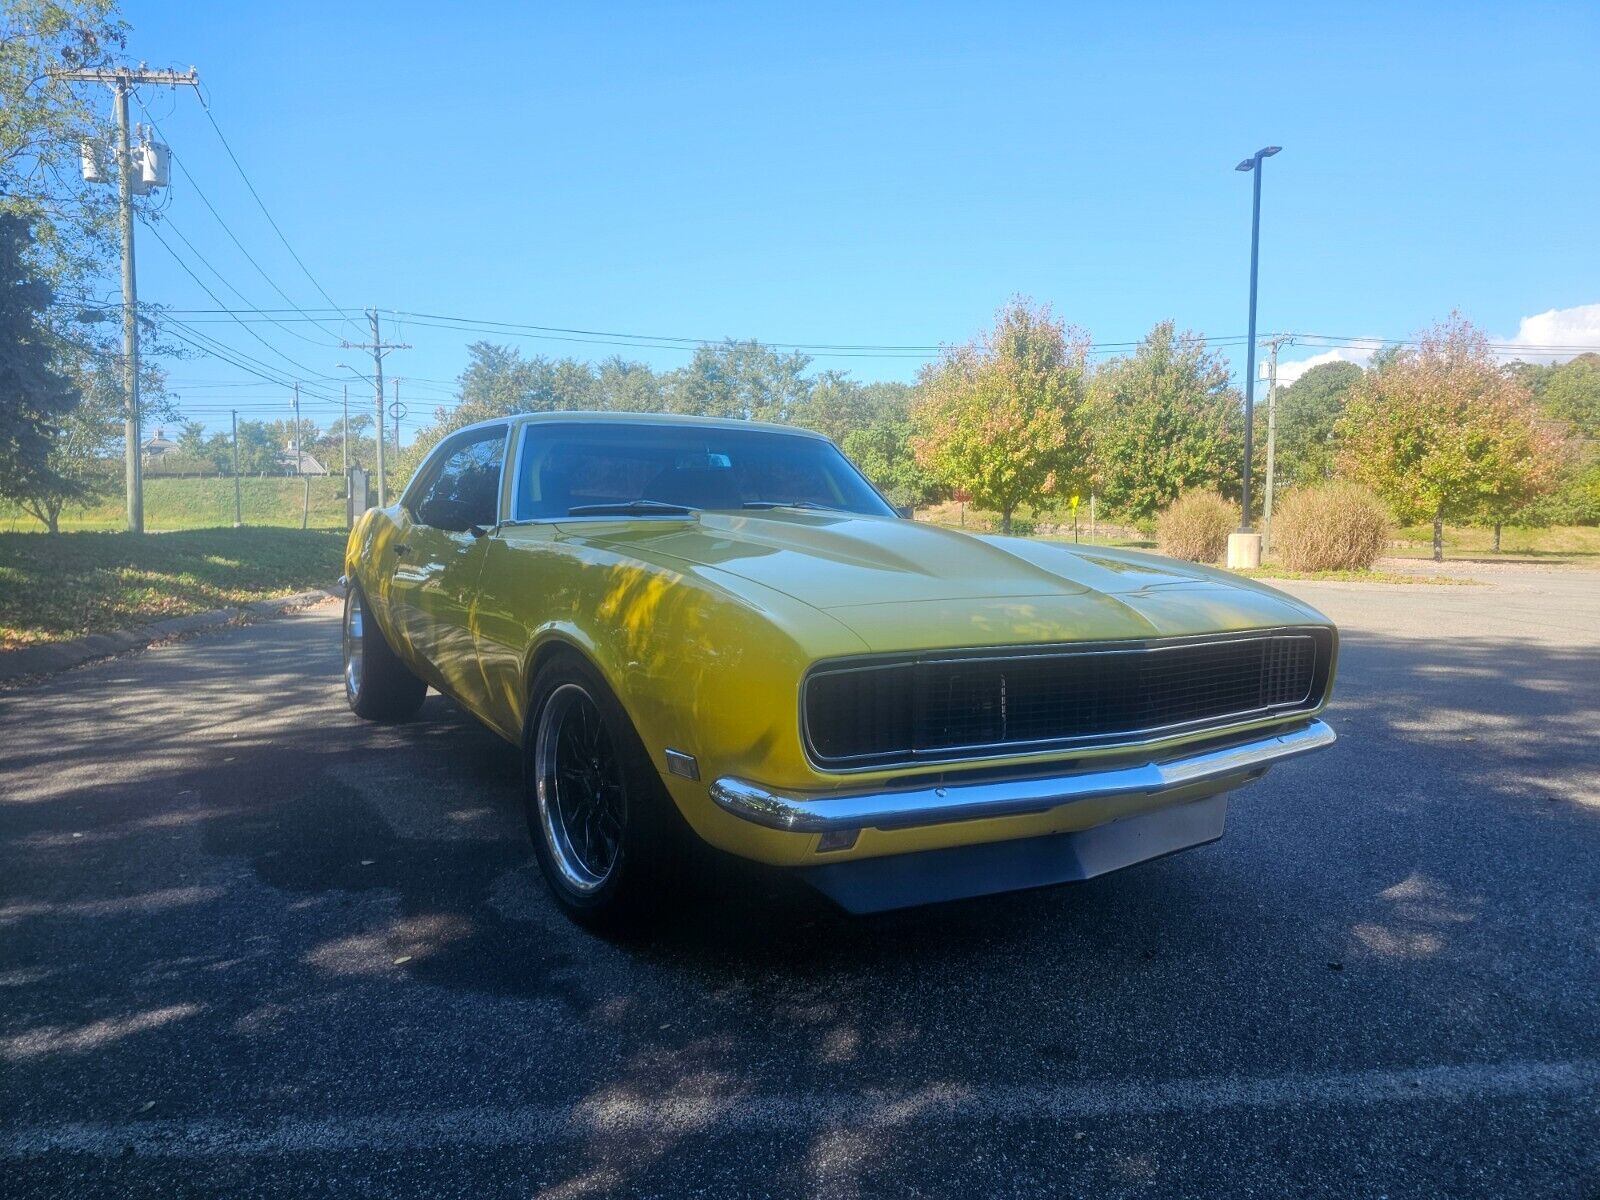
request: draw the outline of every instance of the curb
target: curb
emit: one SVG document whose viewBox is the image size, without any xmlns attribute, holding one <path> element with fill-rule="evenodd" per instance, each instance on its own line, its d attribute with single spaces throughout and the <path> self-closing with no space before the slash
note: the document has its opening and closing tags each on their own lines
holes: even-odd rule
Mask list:
<svg viewBox="0 0 1600 1200">
<path fill-rule="evenodd" d="M 125 630 L 92 635 L 64 642 L 51 643 L 0 652 L 0 683 L 53 674 L 96 660 L 113 656 L 193 632 L 238 623 L 248 618 L 273 618 L 331 599 L 342 599 L 342 592 L 334 589 L 314 589 L 288 596 L 253 602 L 245 605 L 167 619 Z"/>
</svg>

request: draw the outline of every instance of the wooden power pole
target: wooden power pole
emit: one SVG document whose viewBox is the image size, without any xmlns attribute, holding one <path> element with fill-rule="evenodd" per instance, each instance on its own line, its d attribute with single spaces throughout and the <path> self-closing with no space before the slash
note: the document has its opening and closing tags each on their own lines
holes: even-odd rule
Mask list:
<svg viewBox="0 0 1600 1200">
<path fill-rule="evenodd" d="M 117 134 L 116 148 L 122 252 L 123 327 L 123 375 L 125 435 L 126 526 L 130 532 L 144 532 L 141 453 L 142 443 L 139 391 L 139 358 L 133 198 L 135 193 L 128 107 L 128 97 L 133 88 L 141 84 L 198 86 L 198 76 L 192 67 L 186 74 L 170 70 L 150 70 L 141 65 L 137 68 L 117 67 L 94 69 L 52 69 L 47 73 L 53 78 L 75 82 L 95 82 L 107 84 L 113 89 Z"/>
<path fill-rule="evenodd" d="M 385 415 L 384 411 L 383 358 L 389 351 L 412 348 L 409 344 L 384 343 L 381 337 L 378 310 L 374 308 L 368 310 L 372 340 L 368 343 L 341 343 L 344 348 L 365 350 L 372 353 L 374 362 L 376 467 L 379 507 L 385 507 L 388 501 L 385 465 L 384 436 Z"/>
<path fill-rule="evenodd" d="M 1275 485 L 1276 398 L 1278 353 L 1283 345 L 1291 343 L 1293 339 L 1281 334 L 1270 339 L 1270 354 L 1268 362 L 1267 440 L 1265 474 L 1263 536 L 1263 551 L 1269 550 L 1271 545 L 1272 519 Z"/>
</svg>

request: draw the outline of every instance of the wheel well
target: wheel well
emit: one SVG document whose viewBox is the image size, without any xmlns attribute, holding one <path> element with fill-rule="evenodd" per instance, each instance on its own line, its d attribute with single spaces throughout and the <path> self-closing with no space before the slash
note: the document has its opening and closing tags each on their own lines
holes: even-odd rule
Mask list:
<svg viewBox="0 0 1600 1200">
<path fill-rule="evenodd" d="M 539 646 L 529 661 L 524 681 L 524 693 L 530 696 L 540 674 L 551 660 L 565 653 L 573 654 L 583 661 L 603 679 L 604 675 L 591 657 L 575 644 L 559 637 L 552 637 Z"/>
</svg>

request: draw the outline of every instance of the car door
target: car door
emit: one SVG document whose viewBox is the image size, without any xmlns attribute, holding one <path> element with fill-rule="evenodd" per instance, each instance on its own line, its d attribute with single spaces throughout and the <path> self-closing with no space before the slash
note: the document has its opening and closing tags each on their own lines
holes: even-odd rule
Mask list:
<svg viewBox="0 0 1600 1200">
<path fill-rule="evenodd" d="M 481 714 L 485 706 L 482 675 L 478 667 L 475 640 L 478 583 L 487 549 L 486 533 L 498 524 L 502 473 L 507 430 L 505 425 L 472 428 L 446 441 L 435 452 L 402 501 L 410 522 L 396 551 L 396 566 L 390 589 L 392 609 L 414 660 L 425 666 L 431 682 Z"/>
</svg>

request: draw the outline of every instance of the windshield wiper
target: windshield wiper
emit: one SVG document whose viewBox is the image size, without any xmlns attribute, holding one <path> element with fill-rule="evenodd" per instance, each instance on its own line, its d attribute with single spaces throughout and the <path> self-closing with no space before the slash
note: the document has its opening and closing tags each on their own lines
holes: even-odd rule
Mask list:
<svg viewBox="0 0 1600 1200">
<path fill-rule="evenodd" d="M 846 511 L 835 507 L 804 500 L 777 501 L 773 500 L 755 500 L 744 502 L 742 508 L 749 509 L 767 510 L 779 508 L 790 508 L 829 511 Z"/>
<path fill-rule="evenodd" d="M 630 501 L 615 503 L 600 503 L 580 505 L 569 508 L 568 516 L 633 515 L 689 515 L 695 510 L 687 506 L 647 499 L 637 499 Z"/>
</svg>

